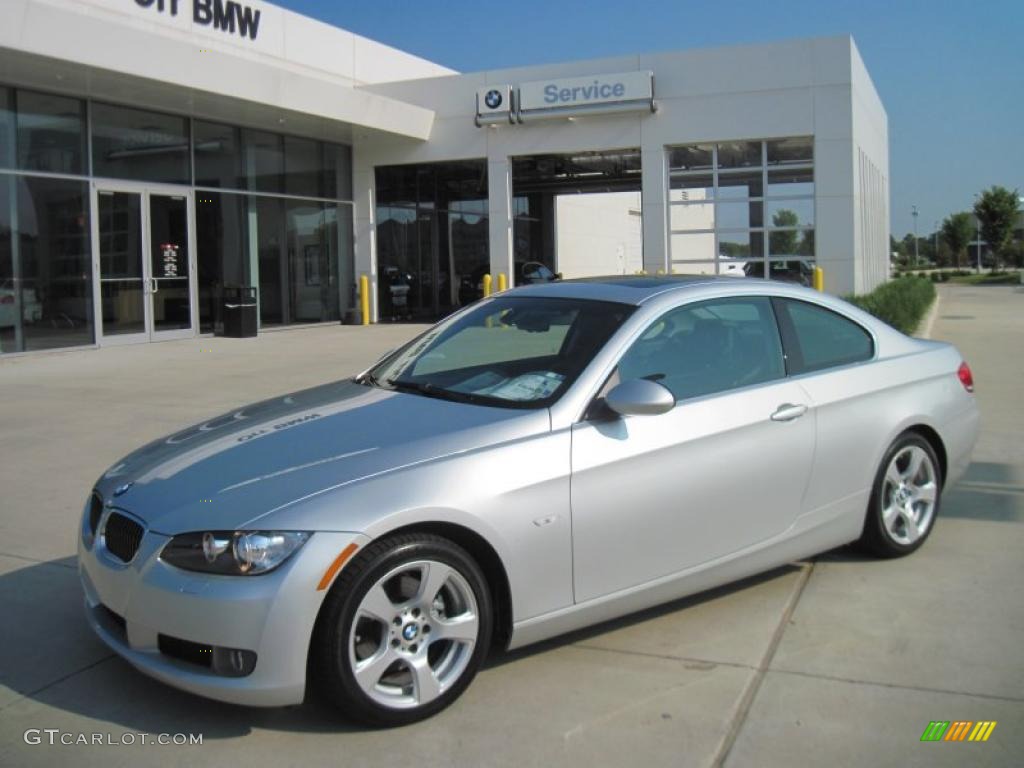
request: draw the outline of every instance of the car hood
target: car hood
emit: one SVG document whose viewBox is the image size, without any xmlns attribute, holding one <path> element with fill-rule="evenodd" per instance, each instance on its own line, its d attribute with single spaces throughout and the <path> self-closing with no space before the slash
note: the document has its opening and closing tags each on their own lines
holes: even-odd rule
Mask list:
<svg viewBox="0 0 1024 768">
<path fill-rule="evenodd" d="M 359 480 L 423 462 L 550 430 L 548 411 L 506 409 L 446 401 L 342 381 L 306 390 L 238 409 L 156 441 L 128 455 L 103 475 L 96 488 L 112 505 L 137 515 L 154 531 L 171 534 L 194 530 L 244 528 L 246 523 L 288 505 Z M 342 516 L 332 528 L 348 531 Z"/>
</svg>

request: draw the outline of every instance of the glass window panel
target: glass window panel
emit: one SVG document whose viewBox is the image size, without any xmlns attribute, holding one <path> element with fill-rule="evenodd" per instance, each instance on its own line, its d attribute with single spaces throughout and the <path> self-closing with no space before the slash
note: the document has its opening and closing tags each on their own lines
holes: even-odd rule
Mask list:
<svg viewBox="0 0 1024 768">
<path fill-rule="evenodd" d="M 189 183 L 190 175 L 188 118 L 111 105 L 94 103 L 92 112 L 93 174 L 97 176 L 132 179 L 168 183 Z"/>
<path fill-rule="evenodd" d="M 671 235 L 671 257 L 673 263 L 685 261 L 701 261 L 713 263 L 716 257 L 714 239 L 714 233 L 675 234 Z M 714 273 L 713 268 L 710 273 Z"/>
<path fill-rule="evenodd" d="M 713 144 L 700 144 L 673 148 L 669 150 L 669 164 L 671 170 L 686 170 L 711 169 L 713 165 Z"/>
<path fill-rule="evenodd" d="M 284 136 L 285 184 L 285 193 L 292 195 L 310 197 L 322 197 L 324 192 L 321 186 L 324 177 L 320 143 L 314 140 Z"/>
<path fill-rule="evenodd" d="M 284 200 L 264 197 L 248 197 L 245 222 L 250 262 L 254 255 L 257 267 L 258 297 L 261 326 L 278 325 L 286 322 L 286 295 L 288 262 L 283 252 L 285 219 Z"/>
<path fill-rule="evenodd" d="M 289 289 L 288 312 L 289 322 L 296 323 L 325 322 L 339 319 L 336 263 L 334 259 L 334 250 L 329 240 L 328 224 L 323 204 L 297 201 L 287 201 L 287 252 L 289 265 L 288 276 Z"/>
<path fill-rule="evenodd" d="M 85 160 L 84 101 L 61 96 L 18 90 L 16 94 L 17 114 L 17 162 L 19 169 L 57 173 L 82 174 L 86 173 Z"/>
<path fill-rule="evenodd" d="M 792 199 L 791 200 L 771 201 L 767 202 L 767 209 L 769 226 L 776 227 L 814 226 L 814 199 Z"/>
<path fill-rule="evenodd" d="M 738 168 L 758 166 L 762 166 L 761 142 L 741 141 L 743 142 L 727 142 L 718 144 L 718 168 Z"/>
<path fill-rule="evenodd" d="M 776 169 L 769 169 L 767 174 L 768 180 L 768 196 L 814 196 L 813 169 L 794 169 L 790 170 Z"/>
<path fill-rule="evenodd" d="M 246 208 L 246 197 L 243 195 L 196 191 L 197 284 L 199 300 L 200 331 L 206 333 L 222 330 L 223 287 L 253 284 L 250 277 L 250 263 L 259 260 L 250 258 L 250 246 L 255 247 L 250 241 Z"/>
<path fill-rule="evenodd" d="M 742 198 L 759 198 L 763 196 L 763 185 L 762 170 L 724 173 L 719 174 L 718 187 L 718 197 L 727 199 Z"/>
<path fill-rule="evenodd" d="M 331 233 L 331 240 L 335 245 L 336 256 L 333 261 L 337 265 L 339 304 L 339 313 L 343 321 L 354 323 L 357 304 L 357 290 L 354 261 L 354 245 L 353 206 L 341 204 L 334 206 L 333 229 Z M 328 206 L 328 221 L 330 227 L 332 220 L 330 214 L 331 206 Z"/>
<path fill-rule="evenodd" d="M 671 205 L 669 209 L 670 221 L 670 228 L 673 232 L 680 231 L 709 230 L 714 228 L 715 209 L 712 202 Z"/>
<path fill-rule="evenodd" d="M 283 192 L 284 157 L 283 137 L 277 134 L 249 129 L 242 129 L 242 174 L 245 189 L 262 192 Z"/>
<path fill-rule="evenodd" d="M 14 168 L 15 152 L 16 125 L 13 90 L 6 88 L 0 88 L 0 168 Z"/>
<path fill-rule="evenodd" d="M 327 143 L 323 145 L 324 162 L 323 177 L 322 183 L 325 197 L 342 200 L 352 200 L 353 195 L 352 186 L 352 171 L 351 148 L 346 145 Z"/>
<path fill-rule="evenodd" d="M 765 278 L 765 262 L 764 258 L 751 257 L 744 260 L 723 260 L 720 264 L 723 274 L 728 270 L 728 274 L 736 274 L 737 272 L 742 276 L 753 278 Z"/>
<path fill-rule="evenodd" d="M 690 275 L 716 275 L 716 264 L 712 261 L 672 261 L 671 274 Z"/>
<path fill-rule="evenodd" d="M 677 202 L 708 200 L 714 197 L 713 177 L 711 173 L 706 174 L 686 175 L 675 175 L 671 177 L 670 201 Z"/>
<path fill-rule="evenodd" d="M 786 299 L 782 301 L 783 311 L 787 314 L 793 329 L 796 349 L 788 349 L 790 373 L 804 373 L 852 363 L 870 359 L 874 355 L 873 341 L 869 333 L 856 323 L 829 310 L 806 302 Z"/>
<path fill-rule="evenodd" d="M 93 343 L 92 265 L 90 250 L 88 188 L 87 183 L 47 178 L 18 177 L 2 187 L 7 190 L 0 198 L 5 214 L 0 214 L 0 226 L 10 232 L 11 194 L 16 198 L 16 233 L 6 246 L 0 246 L 0 352 L 32 351 Z"/>
<path fill-rule="evenodd" d="M 719 245 L 718 251 L 722 258 L 744 259 L 751 258 L 759 258 L 764 256 L 764 232 L 736 232 L 732 233 L 718 233 Z"/>
<path fill-rule="evenodd" d="M 767 164 L 772 165 L 780 165 L 798 163 L 810 163 L 813 159 L 813 140 L 808 137 L 773 140 L 766 142 Z"/>
<path fill-rule="evenodd" d="M 791 259 L 769 259 L 768 263 L 769 277 L 774 280 L 796 283 L 806 287 L 812 286 L 814 262 L 807 259 Z"/>
<path fill-rule="evenodd" d="M 240 130 L 232 126 L 195 120 L 194 127 L 194 147 L 196 186 L 227 188 L 239 188 L 243 185 L 240 176 L 241 159 Z"/>
<path fill-rule="evenodd" d="M 815 254 L 814 247 L 814 230 L 791 230 L 787 231 L 773 231 L 769 233 L 769 257 L 808 257 L 813 258 Z"/>
<path fill-rule="evenodd" d="M 723 202 L 719 201 L 715 203 L 716 225 L 718 229 L 744 229 L 763 226 L 763 202 Z"/>
<path fill-rule="evenodd" d="M 376 200 L 379 205 L 416 205 L 418 198 L 416 179 L 416 166 L 408 165 L 397 166 L 379 167 L 375 169 L 376 185 Z"/>
<path fill-rule="evenodd" d="M 654 379 L 669 389 L 678 400 L 721 392 L 783 378 L 785 374 L 782 347 L 770 300 L 761 296 L 712 300 L 689 305 L 670 311 L 654 322 L 623 356 L 617 369 L 620 381 L 644 378 Z"/>
</svg>

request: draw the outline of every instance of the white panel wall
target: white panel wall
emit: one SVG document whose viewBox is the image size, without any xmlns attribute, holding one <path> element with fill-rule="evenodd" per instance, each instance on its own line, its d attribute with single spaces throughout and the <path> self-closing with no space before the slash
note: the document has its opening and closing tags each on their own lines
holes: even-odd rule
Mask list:
<svg viewBox="0 0 1024 768">
<path fill-rule="evenodd" d="M 555 199 L 556 223 L 556 270 L 566 279 L 599 275 L 626 275 L 635 273 L 643 268 L 641 233 L 641 194 L 637 192 L 618 192 L 557 195 Z"/>
</svg>

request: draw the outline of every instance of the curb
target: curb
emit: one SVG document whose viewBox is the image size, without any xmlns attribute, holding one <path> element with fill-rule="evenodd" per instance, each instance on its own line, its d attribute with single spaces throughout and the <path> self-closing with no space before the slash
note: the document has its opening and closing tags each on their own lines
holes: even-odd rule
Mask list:
<svg viewBox="0 0 1024 768">
<path fill-rule="evenodd" d="M 924 339 L 930 339 L 932 333 L 933 327 L 941 300 L 941 294 L 940 289 L 936 288 L 936 296 L 926 316 L 922 322 L 918 327 L 918 333 L 913 334 Z"/>
</svg>

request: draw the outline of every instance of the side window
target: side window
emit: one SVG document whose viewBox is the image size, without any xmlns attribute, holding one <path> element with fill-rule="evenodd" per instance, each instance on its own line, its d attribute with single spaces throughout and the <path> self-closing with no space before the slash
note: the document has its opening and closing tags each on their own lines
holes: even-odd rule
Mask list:
<svg viewBox="0 0 1024 768">
<path fill-rule="evenodd" d="M 711 300 L 684 306 L 668 312 L 652 324 L 621 359 L 617 371 L 619 381 L 646 377 L 663 384 L 680 400 L 779 379 L 785 376 L 782 348 L 770 300 L 761 296 Z"/>
<path fill-rule="evenodd" d="M 788 299 L 780 299 L 779 304 L 784 315 L 780 320 L 787 337 L 787 346 L 790 374 L 806 373 L 870 359 L 874 356 L 873 340 L 869 333 L 858 324 L 826 308 L 806 302 Z"/>
</svg>

